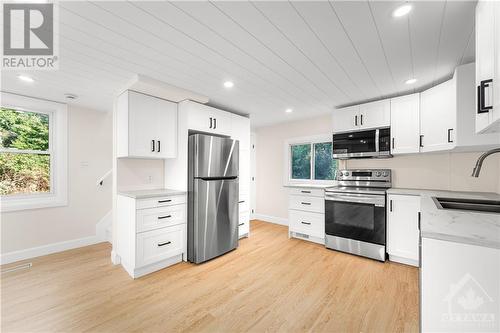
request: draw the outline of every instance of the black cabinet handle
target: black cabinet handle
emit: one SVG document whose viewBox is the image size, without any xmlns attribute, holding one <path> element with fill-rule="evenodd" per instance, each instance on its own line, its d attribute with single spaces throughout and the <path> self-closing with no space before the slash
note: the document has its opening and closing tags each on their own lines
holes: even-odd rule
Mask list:
<svg viewBox="0 0 500 333">
<path fill-rule="evenodd" d="M 360 124 L 363 125 L 363 116 L 361 113 L 360 118 Z"/>
<path fill-rule="evenodd" d="M 244 223 L 241 223 L 237 226 L 241 226 L 245 224 Z"/>
<path fill-rule="evenodd" d="M 451 131 L 453 131 L 453 129 L 448 129 L 447 131 L 447 135 L 448 143 L 452 143 L 453 141 L 451 138 Z"/>
<path fill-rule="evenodd" d="M 392 138 L 392 149 L 396 148 L 395 147 L 395 138 Z"/>
<path fill-rule="evenodd" d="M 165 203 L 173 201 L 170 199 L 166 199 L 168 200 L 159 200 L 158 203 Z"/>
<path fill-rule="evenodd" d="M 152 146 L 151 147 L 151 151 L 154 152 L 155 152 L 155 140 L 151 140 Z"/>
<path fill-rule="evenodd" d="M 424 147 L 423 143 L 423 139 L 424 135 L 420 135 L 419 141 L 419 145 L 420 147 Z"/>
<path fill-rule="evenodd" d="M 493 81 L 492 79 L 487 79 L 489 80 L 484 80 L 480 82 L 480 84 L 477 88 L 478 99 L 478 103 L 477 108 L 478 108 L 477 112 L 480 113 L 484 113 L 489 112 L 489 110 L 493 109 L 493 105 L 486 106 L 485 103 L 485 88 L 489 88 Z"/>
<path fill-rule="evenodd" d="M 217 127 L 217 120 L 218 119 L 214 118 L 214 129 L 218 128 Z"/>
<path fill-rule="evenodd" d="M 159 216 L 158 219 L 162 219 L 171 218 L 171 215 L 168 215 L 164 216 Z"/>
<path fill-rule="evenodd" d="M 390 200 L 390 212 L 394 211 L 393 210 L 393 202 L 394 201 Z"/>
<path fill-rule="evenodd" d="M 310 194 L 311 192 L 312 191 L 308 191 L 302 190 L 301 193 L 303 193 Z"/>
<path fill-rule="evenodd" d="M 303 221 L 300 223 L 307 225 L 311 225 L 311 223 L 307 222 L 303 222 Z"/>
<path fill-rule="evenodd" d="M 311 203 L 307 202 L 301 202 L 302 205 L 311 205 Z"/>
<path fill-rule="evenodd" d="M 158 143 L 157 148 L 158 146 L 157 151 L 158 152 L 162 151 L 161 150 L 161 141 L 158 140 Z"/>
<path fill-rule="evenodd" d="M 159 248 L 160 247 L 167 245 L 172 243 L 171 242 L 171 241 L 170 241 L 163 243 L 159 243 L 157 244 Z"/>
<path fill-rule="evenodd" d="M 358 117 L 356 114 L 355 119 L 355 126 L 358 126 Z"/>
<path fill-rule="evenodd" d="M 421 230 L 421 212 L 418 212 L 418 230 Z"/>
<path fill-rule="evenodd" d="M 244 203 L 246 201 L 243 200 L 241 201 L 237 202 L 239 203 Z"/>
<path fill-rule="evenodd" d="M 213 119 L 214 118 L 210 117 L 210 127 L 208 128 L 212 128 L 213 124 Z"/>
</svg>

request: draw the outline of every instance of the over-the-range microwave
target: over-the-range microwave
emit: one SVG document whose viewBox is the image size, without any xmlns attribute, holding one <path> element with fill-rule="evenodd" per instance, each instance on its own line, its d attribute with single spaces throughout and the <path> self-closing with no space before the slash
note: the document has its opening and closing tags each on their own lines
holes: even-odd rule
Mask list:
<svg viewBox="0 0 500 333">
<path fill-rule="evenodd" d="M 363 158 L 387 158 L 392 157 L 390 150 L 390 128 L 388 127 L 374 129 L 333 134 L 333 158 L 340 159 Z"/>
</svg>

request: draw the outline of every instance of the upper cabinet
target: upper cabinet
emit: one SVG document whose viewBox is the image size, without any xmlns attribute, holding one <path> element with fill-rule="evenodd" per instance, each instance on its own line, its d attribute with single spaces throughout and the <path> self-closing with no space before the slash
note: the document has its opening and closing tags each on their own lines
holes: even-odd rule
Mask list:
<svg viewBox="0 0 500 333">
<path fill-rule="evenodd" d="M 382 127 L 386 127 L 390 126 L 390 100 L 379 101 L 333 110 L 332 123 L 334 133 L 375 128 Z"/>
<path fill-rule="evenodd" d="M 118 97 L 116 106 L 117 126 L 117 157 L 146 158 L 175 158 L 177 154 L 177 104 L 169 101 L 140 93 L 132 91 L 126 91 Z"/>
<path fill-rule="evenodd" d="M 231 114 L 231 120 L 232 130 L 231 137 L 234 139 L 239 140 L 239 146 L 241 150 L 250 151 L 250 119 L 246 117 L 240 116 L 235 114 Z"/>
<path fill-rule="evenodd" d="M 479 1 L 476 7 L 476 27 L 475 31 L 476 35 L 476 109 L 475 130 L 479 133 L 500 132 L 500 3 L 496 1 Z"/>
<path fill-rule="evenodd" d="M 205 105 L 191 101 L 183 101 L 181 104 L 182 108 L 187 114 L 187 121 L 189 129 L 203 132 L 231 136 L 231 114 L 227 112 Z"/>
<path fill-rule="evenodd" d="M 417 153 L 420 151 L 420 144 L 419 140 L 420 130 L 420 93 L 393 98 L 390 100 L 391 114 L 391 148 L 392 154 Z"/>
</svg>

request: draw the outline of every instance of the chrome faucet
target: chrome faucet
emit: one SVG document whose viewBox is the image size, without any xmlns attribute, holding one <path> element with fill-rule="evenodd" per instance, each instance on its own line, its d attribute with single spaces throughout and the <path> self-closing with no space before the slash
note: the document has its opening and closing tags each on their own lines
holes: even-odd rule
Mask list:
<svg viewBox="0 0 500 333">
<path fill-rule="evenodd" d="M 494 148 L 482 154 L 478 159 L 472 173 L 472 176 L 478 178 L 482 167 L 483 162 L 485 159 L 487 157 L 492 154 L 496 153 L 500 153 L 500 148 Z"/>
</svg>

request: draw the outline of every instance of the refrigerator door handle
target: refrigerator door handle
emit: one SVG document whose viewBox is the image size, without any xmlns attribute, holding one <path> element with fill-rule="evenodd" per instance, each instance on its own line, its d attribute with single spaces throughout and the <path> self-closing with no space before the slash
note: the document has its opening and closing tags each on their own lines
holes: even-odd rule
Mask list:
<svg viewBox="0 0 500 333">
<path fill-rule="evenodd" d="M 200 179 L 206 181 L 212 181 L 229 180 L 234 180 L 238 178 L 238 176 L 231 176 L 227 177 L 195 177 L 195 179 Z"/>
</svg>

